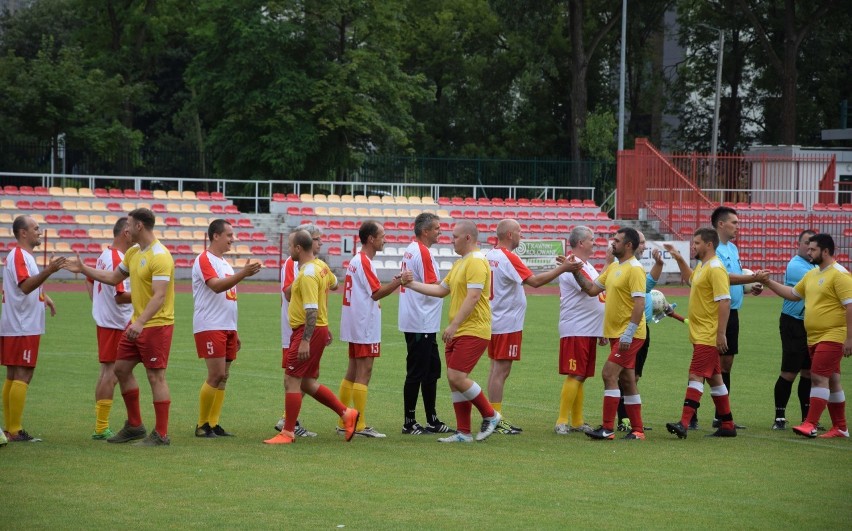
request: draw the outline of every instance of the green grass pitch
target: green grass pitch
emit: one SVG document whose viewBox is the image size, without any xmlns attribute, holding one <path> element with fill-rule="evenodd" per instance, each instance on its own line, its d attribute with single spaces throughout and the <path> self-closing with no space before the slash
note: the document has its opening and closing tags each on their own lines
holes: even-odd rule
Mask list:
<svg viewBox="0 0 852 531">
<path fill-rule="evenodd" d="M 172 396 L 169 448 L 139 448 L 89 440 L 94 425 L 94 385 L 98 370 L 94 327 L 85 293 L 54 293 L 59 312 L 48 324 L 24 416 L 25 428 L 46 440 L 40 444 L 12 444 L 0 449 L 0 474 L 3 480 L 0 514 L 1 527 L 48 528 L 338 528 L 566 528 L 574 526 L 597 528 L 846 528 L 852 520 L 852 440 L 808 440 L 769 429 L 774 416 L 773 387 L 779 370 L 778 297 L 748 297 L 741 315 L 741 350 L 733 369 L 732 404 L 736 421 L 747 426 L 736 439 L 707 439 L 713 403 L 707 394 L 699 412 L 702 430 L 681 441 L 666 432 L 664 423 L 679 418 L 691 352 L 684 325 L 671 320 L 652 325 L 652 347 L 640 386 L 645 423 L 653 427 L 644 442 L 592 441 L 581 434 L 558 436 L 553 433 L 562 379 L 557 373 L 557 296 L 530 296 L 522 355 L 506 385 L 504 415 L 525 430 L 518 436 L 495 435 L 481 444 L 440 445 L 433 436 L 400 436 L 405 350 L 402 334 L 396 330 L 396 294 L 382 301 L 384 313 L 383 352 L 375 365 L 366 415 L 369 424 L 389 435 L 385 440 L 356 438 L 347 445 L 334 432 L 336 418 L 328 410 L 307 398 L 301 419 L 320 436 L 286 447 L 270 447 L 260 442 L 271 435 L 283 403 L 278 294 L 240 294 L 240 330 L 243 348 L 233 365 L 221 423 L 238 437 L 213 440 L 194 439 L 199 389 L 205 377 L 204 365 L 196 356 L 191 332 L 192 302 L 189 294 L 177 295 L 177 320 L 168 373 Z M 346 365 L 346 346 L 337 340 L 324 354 L 320 380 L 336 392 Z M 586 419 L 593 426 L 600 422 L 602 395 L 600 371 L 606 353 L 598 354 L 597 376 L 586 384 Z M 150 391 L 140 366 L 143 418 L 150 429 L 154 421 Z M 446 383 L 439 385 L 439 413 L 448 423 L 455 424 Z M 110 425 L 119 429 L 124 419 L 123 402 L 117 392 Z M 341 297 L 330 297 L 332 331 L 337 335 Z M 485 387 L 488 362 L 484 357 L 472 376 Z M 799 420 L 795 387 L 787 418 Z M 671 297 L 686 312 L 686 299 Z M 852 378 L 844 377 L 847 392 L 852 392 Z"/>
</svg>

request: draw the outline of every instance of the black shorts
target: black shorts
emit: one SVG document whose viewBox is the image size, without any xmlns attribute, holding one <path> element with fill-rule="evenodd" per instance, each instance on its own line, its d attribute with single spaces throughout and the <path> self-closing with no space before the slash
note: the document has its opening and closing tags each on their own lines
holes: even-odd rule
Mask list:
<svg viewBox="0 0 852 531">
<path fill-rule="evenodd" d="M 418 333 L 404 332 L 407 349 L 406 367 L 407 371 L 406 382 L 412 382 L 429 383 L 437 381 L 441 375 L 441 362 L 437 342 L 437 333 Z"/>
<path fill-rule="evenodd" d="M 807 336 L 803 320 L 798 319 L 782 313 L 779 320 L 779 328 L 782 346 L 782 353 L 781 372 L 786 372 L 797 373 L 803 370 L 810 369 L 811 363 L 807 340 Z"/>
<path fill-rule="evenodd" d="M 738 310 L 731 310 L 726 329 L 726 335 L 728 350 L 724 355 L 736 355 L 738 352 L 738 345 L 739 327 Z"/>
<path fill-rule="evenodd" d="M 643 368 L 646 361 L 651 340 L 650 335 L 650 330 L 646 322 L 646 337 L 644 343 L 636 355 L 635 362 L 635 373 L 636 377 L 641 377 Z"/>
</svg>

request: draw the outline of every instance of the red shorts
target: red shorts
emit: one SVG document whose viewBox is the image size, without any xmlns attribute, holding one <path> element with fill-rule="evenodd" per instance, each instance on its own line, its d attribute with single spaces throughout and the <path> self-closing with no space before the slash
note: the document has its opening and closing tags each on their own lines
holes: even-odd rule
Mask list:
<svg viewBox="0 0 852 531">
<path fill-rule="evenodd" d="M 283 367 L 286 375 L 301 378 L 311 378 L 315 379 L 319 377 L 319 368 L 320 362 L 324 349 L 328 343 L 329 333 L 327 326 L 317 326 L 315 329 L 310 341 L 310 355 L 308 359 L 304 361 L 299 361 L 298 350 L 303 337 L 304 325 L 293 330 L 289 347 L 284 353 Z"/>
<path fill-rule="evenodd" d="M 228 363 L 236 359 L 239 341 L 237 331 L 233 330 L 210 330 L 196 333 L 194 335 L 197 353 L 199 359 L 205 359 L 224 358 Z"/>
<path fill-rule="evenodd" d="M 0 337 L 0 360 L 4 366 L 36 367 L 40 340 L 41 335 L 32 335 L 30 336 L 10 336 Z"/>
<path fill-rule="evenodd" d="M 639 351 L 645 342 L 645 339 L 633 339 L 628 350 L 623 352 L 619 350 L 620 338 L 609 338 L 611 350 L 608 360 L 626 369 L 635 369 L 636 356 Z"/>
<path fill-rule="evenodd" d="M 588 378 L 594 376 L 595 370 L 597 344 L 598 338 L 594 337 L 564 337 L 560 338 L 559 365 L 559 374 L 566 375 L 573 375 Z"/>
<path fill-rule="evenodd" d="M 838 342 L 823 341 L 809 346 L 809 352 L 811 360 L 811 372 L 818 375 L 826 377 L 830 377 L 835 373 L 840 373 L 840 362 L 843 356 L 843 344 Z"/>
<path fill-rule="evenodd" d="M 381 343 L 368 344 L 349 343 L 348 350 L 349 359 L 366 358 L 376 358 L 380 356 L 381 348 Z"/>
<path fill-rule="evenodd" d="M 485 339 L 473 336 L 457 336 L 445 345 L 445 351 L 446 363 L 448 368 L 469 374 L 474 368 L 476 364 L 489 345 L 489 339 Z"/>
<path fill-rule="evenodd" d="M 699 344 L 694 344 L 692 360 L 690 364 L 689 373 L 707 379 L 711 378 L 715 374 L 721 374 L 720 355 L 718 348 L 714 346 Z"/>
<path fill-rule="evenodd" d="M 148 369 L 167 369 L 174 325 L 162 325 L 145 328 L 135 341 L 130 341 L 123 333 L 117 349 L 117 360 L 128 360 L 140 362 Z"/>
<path fill-rule="evenodd" d="M 120 329 L 106 328 L 97 325 L 97 331 L 98 353 L 100 363 L 112 363 L 116 361 L 118 346 L 121 338 L 125 331 Z"/>
<path fill-rule="evenodd" d="M 488 355 L 490 359 L 499 360 L 520 361 L 521 355 L 522 331 L 517 331 L 503 334 L 492 334 L 488 347 Z"/>
</svg>

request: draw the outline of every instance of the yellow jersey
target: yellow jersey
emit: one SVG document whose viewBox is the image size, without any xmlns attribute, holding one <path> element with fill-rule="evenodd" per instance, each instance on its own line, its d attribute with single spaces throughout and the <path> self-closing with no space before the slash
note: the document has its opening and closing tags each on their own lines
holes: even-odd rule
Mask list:
<svg viewBox="0 0 852 531">
<path fill-rule="evenodd" d="M 621 263 L 616 261 L 609 265 L 595 281 L 598 286 L 604 288 L 606 292 L 606 298 L 604 310 L 604 324 L 603 335 L 608 338 L 619 338 L 626 330 L 633 312 L 634 297 L 644 298 L 646 294 L 646 273 L 643 266 L 636 258 L 632 258 Z M 639 325 L 634 335 L 635 339 L 646 339 L 646 325 L 643 301 L 643 311 Z"/>
<path fill-rule="evenodd" d="M 489 302 L 491 283 L 491 271 L 486 256 L 478 249 L 476 249 L 455 262 L 441 285 L 450 290 L 451 301 L 449 311 L 449 319 L 451 323 L 462 306 L 469 289 L 482 289 L 481 293 L 472 312 L 460 325 L 454 337 L 465 336 L 471 336 L 491 340 L 491 311 Z"/>
<path fill-rule="evenodd" d="M 170 253 L 165 246 L 155 239 L 145 250 L 141 249 L 138 244 L 129 248 L 119 266 L 124 272 L 129 274 L 133 312 L 132 320 L 135 321 L 143 312 L 153 296 L 153 281 L 168 281 L 165 300 L 161 308 L 145 323 L 144 328 L 174 324 L 174 287 L 175 269 L 174 262 Z"/>
<path fill-rule="evenodd" d="M 688 314 L 689 324 L 688 326 L 690 343 L 698 345 L 717 346 L 718 318 L 718 303 L 723 300 L 731 298 L 728 272 L 719 258 L 715 256 L 705 262 L 698 262 L 690 277 L 690 292 Z"/>
<path fill-rule="evenodd" d="M 852 274 L 837 262 L 821 270 L 816 268 L 808 271 L 805 275 L 793 289 L 794 293 L 805 301 L 805 318 L 804 322 L 809 346 L 820 342 L 827 341 L 843 343 L 846 339 L 847 332 L 846 321 L 846 305 L 852 304 Z"/>
<path fill-rule="evenodd" d="M 316 258 L 300 266 L 299 271 L 291 287 L 291 298 L 288 309 L 288 318 L 291 328 L 295 329 L 306 323 L 306 309 L 318 309 L 316 326 L 328 326 L 328 312 L 327 303 L 329 290 L 337 287 L 337 280 L 327 264 L 320 259 Z"/>
</svg>

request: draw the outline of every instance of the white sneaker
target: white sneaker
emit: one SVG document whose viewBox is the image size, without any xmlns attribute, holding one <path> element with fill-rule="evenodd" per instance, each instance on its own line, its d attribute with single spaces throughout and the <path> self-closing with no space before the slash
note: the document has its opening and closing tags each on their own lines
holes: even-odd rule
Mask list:
<svg viewBox="0 0 852 531">
<path fill-rule="evenodd" d="M 571 431 L 570 427 L 566 424 L 557 424 L 554 429 L 554 430 L 557 435 L 568 435 Z"/>
<path fill-rule="evenodd" d="M 476 439 L 478 441 L 484 440 L 490 436 L 494 431 L 502 418 L 502 415 L 498 412 L 496 410 L 494 416 L 483 419 L 480 432 L 477 434 Z"/>
<path fill-rule="evenodd" d="M 368 426 L 363 430 L 354 432 L 356 436 L 357 435 L 372 438 L 385 438 L 387 434 L 380 433 L 372 427 Z"/>
<path fill-rule="evenodd" d="M 277 422 L 274 427 L 275 430 L 280 432 L 283 428 L 285 423 L 285 418 L 283 415 Z"/>
<path fill-rule="evenodd" d="M 570 432 L 581 432 L 587 434 L 596 430 L 593 427 L 586 423 L 585 423 L 580 426 L 576 427 L 569 427 Z"/>
<path fill-rule="evenodd" d="M 8 442 L 8 440 L 3 430 L 0 430 L 0 447 L 6 446 Z"/>
<path fill-rule="evenodd" d="M 458 432 L 460 433 L 455 433 L 447 437 L 438 439 L 438 442 L 445 443 L 473 443 L 473 438 L 471 435 L 462 433 Z"/>
</svg>

